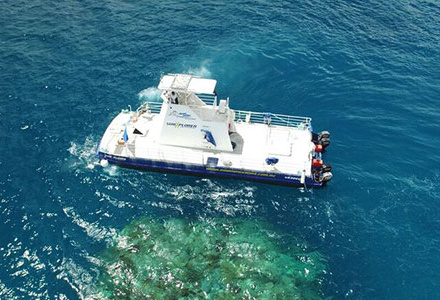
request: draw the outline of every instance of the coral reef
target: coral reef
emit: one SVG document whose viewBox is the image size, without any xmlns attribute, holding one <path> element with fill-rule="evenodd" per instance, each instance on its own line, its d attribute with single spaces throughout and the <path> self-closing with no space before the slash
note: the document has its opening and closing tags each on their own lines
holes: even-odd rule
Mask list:
<svg viewBox="0 0 440 300">
<path fill-rule="evenodd" d="M 179 219 L 157 220 L 145 217 L 133 222 L 123 229 L 116 239 L 114 246 L 104 251 L 102 259 L 104 270 L 98 290 L 92 299 L 321 299 L 320 278 L 324 271 L 325 266 L 321 255 L 315 251 L 309 252 L 306 246 L 290 237 L 278 235 L 269 224 L 258 220 L 214 219 L 188 221 Z"/>
</svg>

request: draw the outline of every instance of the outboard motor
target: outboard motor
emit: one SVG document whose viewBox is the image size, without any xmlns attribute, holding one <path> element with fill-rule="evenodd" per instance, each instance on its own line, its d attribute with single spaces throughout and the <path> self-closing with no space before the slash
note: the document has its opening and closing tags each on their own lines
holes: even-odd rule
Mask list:
<svg viewBox="0 0 440 300">
<path fill-rule="evenodd" d="M 332 168 L 330 164 L 322 164 L 321 166 L 317 166 L 317 165 L 311 167 L 315 170 L 313 172 L 313 176 L 315 181 L 325 183 L 331 180 L 333 176 L 331 172 Z"/>
<path fill-rule="evenodd" d="M 330 145 L 330 133 L 327 131 L 322 131 L 322 132 L 318 134 L 317 139 L 318 144 L 323 145 L 321 146 L 325 149 L 326 147 Z"/>
<path fill-rule="evenodd" d="M 320 177 L 320 181 L 324 183 L 329 181 L 331 180 L 333 176 L 331 172 L 323 172 L 325 173 L 321 173 Z"/>
<path fill-rule="evenodd" d="M 324 164 L 326 165 L 322 165 L 322 167 L 321 172 L 323 173 L 327 172 L 331 172 L 332 168 L 330 164 Z"/>
</svg>

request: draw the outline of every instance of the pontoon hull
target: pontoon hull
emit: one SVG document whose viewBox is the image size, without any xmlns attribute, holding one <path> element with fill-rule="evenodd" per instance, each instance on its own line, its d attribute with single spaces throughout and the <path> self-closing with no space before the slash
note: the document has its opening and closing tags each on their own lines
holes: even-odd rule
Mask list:
<svg viewBox="0 0 440 300">
<path fill-rule="evenodd" d="M 274 184 L 299 187 L 316 188 L 322 187 L 325 183 L 313 181 L 309 176 L 305 178 L 305 184 L 301 184 L 301 177 L 293 174 L 275 173 L 237 169 L 221 167 L 214 167 L 191 164 L 176 163 L 138 158 L 131 158 L 123 156 L 112 155 L 101 152 L 98 152 L 99 159 L 105 159 L 111 164 L 117 165 L 126 168 L 158 172 L 177 173 L 181 174 L 205 177 L 216 177 L 252 181 L 270 184 Z"/>
</svg>

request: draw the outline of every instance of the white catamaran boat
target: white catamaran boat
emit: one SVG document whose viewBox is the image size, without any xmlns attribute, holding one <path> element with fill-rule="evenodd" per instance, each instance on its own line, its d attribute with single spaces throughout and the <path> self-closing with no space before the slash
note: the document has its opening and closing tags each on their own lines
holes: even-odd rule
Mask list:
<svg viewBox="0 0 440 300">
<path fill-rule="evenodd" d="M 332 178 L 331 166 L 323 164 L 322 155 L 330 142 L 329 133 L 325 131 L 318 134 L 312 132 L 311 118 L 267 113 L 234 110 L 229 107 L 229 98 L 217 101 L 216 80 L 202 78 L 184 74 L 170 74 L 162 77 L 158 87 L 161 91 L 162 102 L 145 102 L 136 111 L 124 110 L 116 116 L 107 129 L 101 141 L 97 152 L 102 166 L 106 167 L 109 163 L 129 168 L 167 172 L 173 172 L 203 176 L 216 176 L 295 186 L 321 187 Z"/>
</svg>

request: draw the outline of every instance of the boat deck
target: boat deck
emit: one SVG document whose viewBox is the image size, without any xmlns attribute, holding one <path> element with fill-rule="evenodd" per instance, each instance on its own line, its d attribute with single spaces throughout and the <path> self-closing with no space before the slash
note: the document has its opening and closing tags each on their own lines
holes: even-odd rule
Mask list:
<svg viewBox="0 0 440 300">
<path fill-rule="evenodd" d="M 232 169 L 249 170 L 299 175 L 305 170 L 305 176 L 311 176 L 311 151 L 315 148 L 311 140 L 311 134 L 308 127 L 271 125 L 261 123 L 254 123 L 250 120 L 246 121 L 239 118 L 235 125 L 238 133 L 231 134 L 230 138 L 236 145 L 234 152 L 229 153 L 203 149 L 197 149 L 158 144 L 157 142 L 160 125 L 159 114 L 152 112 L 146 113 L 140 116 L 136 122 L 133 121 L 134 112 L 121 112 L 112 122 L 105 133 L 100 145 L 100 151 L 113 155 L 163 161 L 174 162 L 196 165 L 206 165 L 209 158 L 218 158 L 218 163 L 216 167 L 220 167 Z M 276 157 L 280 161 L 274 166 L 267 165 L 265 161 L 266 157 Z M 125 145 L 121 145 L 117 142 L 122 138 L 125 128 L 127 128 L 128 139 Z"/>
</svg>

